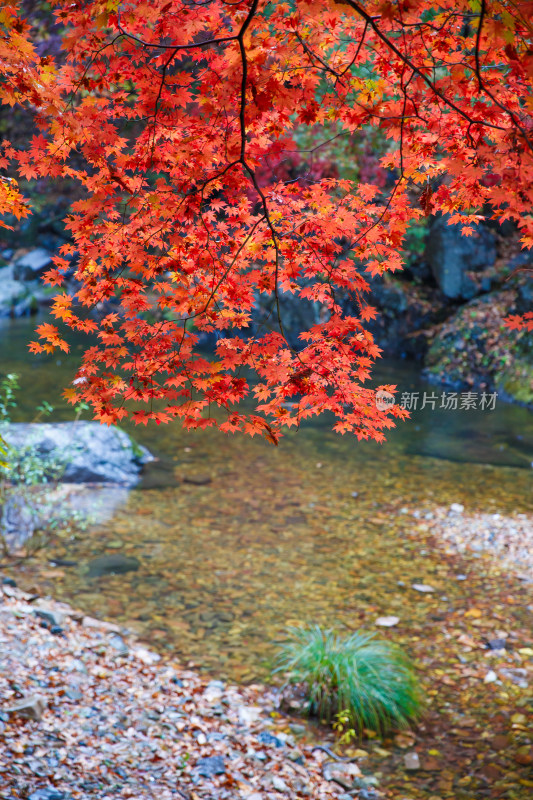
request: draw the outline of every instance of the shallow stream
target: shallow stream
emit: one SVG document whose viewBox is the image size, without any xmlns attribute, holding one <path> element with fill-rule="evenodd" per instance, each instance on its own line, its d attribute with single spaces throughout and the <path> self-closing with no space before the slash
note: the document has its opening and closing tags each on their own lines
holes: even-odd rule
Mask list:
<svg viewBox="0 0 533 800">
<path fill-rule="evenodd" d="M 364 443 L 332 433 L 324 421 L 284 437 L 277 449 L 263 440 L 236 438 L 213 431 L 188 433 L 177 425 L 129 428 L 131 433 L 161 459 L 148 469 L 143 481 L 109 523 L 88 530 L 76 540 L 55 544 L 45 557 L 76 561 L 76 567 L 55 569 L 52 581 L 55 595 L 72 600 L 91 613 L 126 622 L 148 638 L 207 669 L 244 681 L 266 676 L 274 645 L 286 626 L 308 621 L 352 630 L 380 615 L 401 613 L 403 623 L 409 626 L 424 605 L 419 596 L 399 588 L 398 581 L 434 582 L 443 571 L 440 553 L 422 549 L 414 535 L 424 522 L 411 515 L 430 513 L 433 504 L 462 503 L 469 510 L 512 512 L 533 511 L 533 413 L 497 400 L 494 410 L 439 410 L 442 389 L 420 382 L 415 369 L 404 364 L 380 364 L 377 381 L 397 384 L 399 393 L 419 393 L 418 405 L 435 393 L 439 399 L 434 410 L 429 403 L 391 433 L 386 444 Z M 2 371 L 20 374 L 18 419 L 30 420 L 44 398 L 55 406 L 55 419 L 72 419 L 72 410 L 60 397 L 61 390 L 71 379 L 77 351 L 65 359 L 31 356 L 27 349 L 34 322 L 26 319 L 6 323 L 0 331 L 3 346 Z M 88 563 L 100 555 L 116 552 L 139 559 L 139 570 L 96 578 L 88 577 Z"/>
</svg>

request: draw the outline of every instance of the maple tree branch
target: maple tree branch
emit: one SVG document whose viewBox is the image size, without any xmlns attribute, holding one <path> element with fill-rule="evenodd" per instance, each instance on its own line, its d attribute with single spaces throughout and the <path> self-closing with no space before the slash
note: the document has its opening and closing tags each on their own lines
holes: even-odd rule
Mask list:
<svg viewBox="0 0 533 800">
<path fill-rule="evenodd" d="M 239 45 L 242 67 L 240 106 L 239 116 L 241 135 L 241 144 L 240 159 L 244 167 L 246 143 L 246 123 L 245 116 L 248 67 L 245 47 L 244 46 L 244 36 L 257 9 L 258 4 L 258 0 L 253 0 L 248 14 L 236 38 Z"/>
<path fill-rule="evenodd" d="M 485 120 L 477 120 L 473 119 L 450 99 L 439 89 L 435 85 L 412 61 L 409 57 L 404 54 L 380 29 L 376 23 L 374 18 L 369 14 L 365 10 L 356 0 L 342 0 L 348 5 L 354 9 L 372 28 L 380 40 L 405 64 L 417 74 L 438 98 L 457 113 L 469 123 L 478 125 L 502 131 L 506 130 L 500 126 L 490 123 Z"/>
<path fill-rule="evenodd" d="M 341 84 L 343 83 L 341 79 L 344 73 L 339 73 L 330 66 L 318 55 L 311 50 L 306 43 L 301 37 L 297 30 L 293 32 L 295 36 L 309 58 L 312 65 L 314 67 L 313 59 L 319 62 L 323 67 L 325 71 L 331 73 Z"/>
<path fill-rule="evenodd" d="M 522 135 L 530 151 L 533 152 L 533 143 L 530 139 L 525 129 L 515 115 L 505 104 L 501 103 L 487 87 L 486 83 L 482 80 L 479 56 L 479 52 L 482 27 L 486 11 L 486 0 L 480 0 L 481 3 L 479 21 L 476 37 L 475 54 L 476 70 L 476 74 L 478 81 L 479 90 L 485 93 L 492 101 L 496 105 L 509 116 L 512 123 Z"/>
<path fill-rule="evenodd" d="M 482 29 L 486 10 L 486 5 L 485 0 L 481 0 L 481 5 L 480 10 L 479 21 L 476 35 L 475 50 L 475 55 L 476 73 L 478 81 L 479 92 L 483 90 L 483 84 L 481 75 L 480 54 L 480 46 Z"/>
<path fill-rule="evenodd" d="M 255 173 L 246 160 L 246 124 L 245 115 L 248 68 L 246 50 L 244 44 L 244 36 L 257 9 L 258 0 L 253 0 L 248 14 L 237 36 L 240 51 L 242 67 L 242 74 L 239 117 L 241 134 L 241 140 L 240 161 L 244 170 L 248 173 L 256 191 L 261 200 L 264 216 L 272 235 L 275 254 L 275 285 L 274 289 L 278 315 L 278 321 L 282 336 L 286 340 L 282 321 L 278 287 L 280 254 L 276 231 L 272 222 L 265 195 L 259 186 Z"/>
<path fill-rule="evenodd" d="M 362 35 L 357 48 L 354 56 L 349 64 L 341 74 L 343 76 L 353 65 L 356 61 L 359 55 L 362 46 L 366 37 L 367 32 L 368 28 L 368 22 L 366 19 Z"/>
<path fill-rule="evenodd" d="M 200 42 L 181 45 L 166 45 L 158 43 L 149 43 L 132 34 L 128 33 L 121 24 L 120 19 L 120 9 L 119 7 L 117 17 L 117 26 L 121 33 L 121 35 L 140 44 L 145 47 L 150 48 L 173 50 L 179 51 L 205 47 L 205 46 L 223 43 L 237 40 L 238 36 L 234 35 L 226 37 L 222 37 L 215 39 L 211 39 Z"/>
</svg>

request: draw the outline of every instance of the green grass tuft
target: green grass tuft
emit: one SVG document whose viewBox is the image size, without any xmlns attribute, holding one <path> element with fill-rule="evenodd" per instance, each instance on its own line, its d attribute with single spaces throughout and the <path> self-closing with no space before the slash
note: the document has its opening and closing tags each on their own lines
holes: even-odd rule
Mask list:
<svg viewBox="0 0 533 800">
<path fill-rule="evenodd" d="M 347 721 L 360 733 L 366 728 L 383 734 L 387 730 L 404 728 L 420 716 L 423 704 L 422 692 L 411 661 L 397 645 L 381 640 L 376 640 L 374 634 L 357 632 L 343 638 L 330 630 L 322 630 L 318 625 L 307 629 L 290 628 L 288 640 L 280 646 L 276 671 L 285 673 L 287 684 L 298 684 L 304 687 L 307 693 L 309 713 L 330 722 L 341 711 Z"/>
</svg>

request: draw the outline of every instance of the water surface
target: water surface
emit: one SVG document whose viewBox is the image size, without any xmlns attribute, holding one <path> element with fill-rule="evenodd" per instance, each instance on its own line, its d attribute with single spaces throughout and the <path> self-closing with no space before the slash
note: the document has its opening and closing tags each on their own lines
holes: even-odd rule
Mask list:
<svg viewBox="0 0 533 800">
<path fill-rule="evenodd" d="M 397 583 L 440 581 L 442 566 L 440 552 L 422 551 L 416 533 L 434 504 L 462 503 L 469 509 L 515 512 L 532 510 L 533 415 L 525 409 L 497 402 L 494 411 L 448 411 L 426 407 L 390 434 L 387 444 L 363 443 L 331 433 L 326 421 L 315 423 L 285 437 L 276 449 L 263 440 L 236 438 L 213 431 L 187 433 L 177 425 L 134 429 L 133 434 L 160 458 L 110 522 L 89 529 L 73 541 L 55 541 L 41 557 L 74 560 L 76 567 L 57 569 L 49 580 L 55 594 L 71 600 L 91 613 L 119 619 L 149 639 L 204 668 L 247 681 L 269 674 L 274 642 L 288 625 L 310 622 L 352 630 L 382 615 L 400 614 L 405 625 L 420 612 L 422 601 Z M 19 372 L 21 384 L 19 418 L 30 419 L 34 408 L 45 398 L 56 405 L 56 418 L 71 418 L 73 412 L 60 398 L 60 389 L 69 382 L 82 343 L 74 342 L 72 357 L 31 356 L 26 350 L 32 327 L 31 320 L 16 320 L 3 326 L 3 370 Z M 383 363 L 379 367 L 377 382 L 397 383 L 399 392 L 418 392 L 421 397 L 442 391 L 421 382 L 408 365 Z M 124 574 L 89 578 L 88 566 L 92 558 L 114 552 L 137 557 L 141 568 Z"/>
</svg>

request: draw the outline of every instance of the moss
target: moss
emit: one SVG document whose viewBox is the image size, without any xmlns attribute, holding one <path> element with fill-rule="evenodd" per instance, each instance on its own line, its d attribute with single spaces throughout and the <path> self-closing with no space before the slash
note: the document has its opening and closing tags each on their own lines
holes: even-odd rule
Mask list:
<svg viewBox="0 0 533 800">
<path fill-rule="evenodd" d="M 128 436 L 132 449 L 133 455 L 135 459 L 142 459 L 145 453 L 141 447 L 131 435 L 126 431 L 122 428 L 119 428 Z"/>
<path fill-rule="evenodd" d="M 504 392 L 509 398 L 518 403 L 529 405 L 533 405 L 533 366 L 523 361 L 516 361 L 512 369 L 504 370 L 497 376 L 497 385 L 499 390 Z"/>
</svg>

